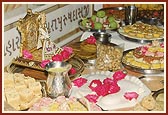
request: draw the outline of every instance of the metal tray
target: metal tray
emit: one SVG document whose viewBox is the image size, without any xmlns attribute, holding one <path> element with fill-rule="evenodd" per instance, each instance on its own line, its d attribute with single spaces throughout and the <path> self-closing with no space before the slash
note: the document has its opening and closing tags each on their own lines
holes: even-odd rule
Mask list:
<svg viewBox="0 0 168 115">
<path fill-rule="evenodd" d="M 164 72 L 164 69 L 144 69 L 134 66 L 128 65 L 130 64 L 125 63 L 123 59 L 126 54 L 131 51 L 135 49 L 131 49 L 123 52 L 122 63 L 123 66 L 128 69 L 135 72 L 145 74 L 156 74 Z"/>
<path fill-rule="evenodd" d="M 118 32 L 120 35 L 120 37 L 126 40 L 139 43 L 143 44 L 147 43 L 151 43 L 152 41 L 156 40 L 160 42 L 163 42 L 164 40 L 163 36 L 162 38 L 160 38 L 148 39 L 144 38 L 140 38 L 132 37 L 123 33 L 122 30 L 122 28 L 120 28 L 119 27 Z"/>
<path fill-rule="evenodd" d="M 16 63 L 16 62 L 14 59 L 11 64 L 9 64 L 7 68 L 7 72 L 12 73 L 22 73 L 22 72 L 24 73 L 25 71 L 23 70 L 26 70 L 26 72 L 25 74 L 30 75 L 30 76 L 40 80 L 46 80 L 47 76 L 46 72 L 44 68 L 37 68 L 40 66 L 27 66 L 27 63 L 23 61 L 22 62 L 24 63 L 19 64 L 21 63 Z M 84 62 L 79 58 L 75 56 L 74 56 L 68 60 L 66 61 L 69 63 L 76 69 L 76 73 L 72 75 L 69 75 L 70 79 L 72 80 L 77 77 L 80 76 L 84 69 Z M 39 64 L 39 63 L 40 62 L 36 63 Z M 36 77 L 39 76 L 41 77 Z M 39 75 L 40 74 L 42 75 Z"/>
</svg>

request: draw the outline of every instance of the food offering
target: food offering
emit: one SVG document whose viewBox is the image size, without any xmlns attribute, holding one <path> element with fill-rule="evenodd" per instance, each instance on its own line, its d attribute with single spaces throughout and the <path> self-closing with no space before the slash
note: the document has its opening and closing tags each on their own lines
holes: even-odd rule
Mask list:
<svg viewBox="0 0 168 115">
<path fill-rule="evenodd" d="M 16 110 L 24 110 L 29 108 L 30 107 L 42 97 L 42 93 L 41 91 L 42 89 L 41 84 L 40 82 L 35 80 L 34 78 L 30 77 L 27 76 L 27 78 L 24 74 L 16 73 L 9 73 L 5 72 L 4 75 L 4 96 L 5 102 L 6 102 L 12 107 Z"/>
<path fill-rule="evenodd" d="M 164 29 L 156 26 L 155 25 L 151 25 L 140 22 L 136 22 L 136 23 L 132 25 L 128 25 L 120 28 L 119 27 L 118 32 L 127 40 L 138 42 L 144 43 L 145 42 L 150 42 L 154 40 L 156 40 L 163 41 L 164 37 L 163 39 L 164 35 Z"/>
<path fill-rule="evenodd" d="M 101 108 L 96 105 L 95 103 L 91 103 L 84 98 L 80 98 L 80 99 L 73 97 L 67 98 L 64 96 L 60 96 L 54 99 L 52 99 L 48 97 L 44 97 L 42 98 L 31 107 L 28 111 L 101 111 Z"/>
<path fill-rule="evenodd" d="M 92 35 L 91 35 L 84 40 L 80 42 L 76 42 L 72 44 L 70 44 L 70 48 L 71 46 L 73 50 L 75 55 L 76 56 L 83 60 L 94 59 L 96 58 L 96 50 L 97 52 L 96 45 L 96 38 Z"/>
<path fill-rule="evenodd" d="M 107 16 L 105 11 L 101 10 L 99 12 L 98 10 L 96 14 L 91 16 L 92 17 L 86 18 L 85 18 L 79 21 L 79 25 L 82 30 L 94 31 L 98 31 L 103 30 L 101 31 L 110 30 L 117 30 L 115 29 L 119 28 L 119 21 L 118 21 L 111 15 L 112 16 Z"/>
<path fill-rule="evenodd" d="M 139 102 L 146 96 L 148 96 L 151 92 L 138 78 L 131 76 L 127 75 L 127 74 L 125 71 L 119 70 L 115 72 L 103 71 L 99 71 L 93 72 L 90 74 L 86 74 L 74 80 L 73 81 L 73 86 L 71 96 L 78 97 L 76 98 L 84 97 L 88 99 L 91 102 L 95 103 L 99 106 L 104 110 L 116 110 L 124 108 L 132 107 L 136 105 Z"/>
<path fill-rule="evenodd" d="M 136 48 L 132 50 L 125 51 L 124 54 L 123 59 L 122 57 L 122 62 L 125 67 L 138 72 L 147 73 L 153 73 L 162 72 L 164 69 L 164 46 L 163 42 L 153 41 L 153 42 Z"/>
</svg>

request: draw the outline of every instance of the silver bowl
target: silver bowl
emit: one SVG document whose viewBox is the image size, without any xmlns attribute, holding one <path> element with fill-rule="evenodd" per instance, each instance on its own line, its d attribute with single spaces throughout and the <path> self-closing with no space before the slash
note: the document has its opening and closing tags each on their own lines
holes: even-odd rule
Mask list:
<svg viewBox="0 0 168 115">
<path fill-rule="evenodd" d="M 152 25 L 158 25 L 160 21 L 158 18 L 144 18 L 143 17 L 142 22 L 145 23 Z"/>
<path fill-rule="evenodd" d="M 104 44 L 106 44 L 110 43 L 110 38 L 111 40 L 112 36 L 110 33 L 104 32 L 95 32 L 97 33 L 93 33 L 93 35 L 96 39 L 98 41 Z"/>
</svg>

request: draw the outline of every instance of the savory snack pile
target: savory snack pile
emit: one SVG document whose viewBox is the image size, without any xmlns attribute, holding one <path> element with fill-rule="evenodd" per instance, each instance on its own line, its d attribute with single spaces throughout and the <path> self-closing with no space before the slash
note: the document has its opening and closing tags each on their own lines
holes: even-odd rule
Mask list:
<svg viewBox="0 0 168 115">
<path fill-rule="evenodd" d="M 97 44 L 97 52 L 96 67 L 97 69 L 105 71 L 110 70 L 115 71 L 121 69 L 121 59 L 123 55 L 123 48 L 121 48 L 118 46 L 113 46 L 101 44 Z"/>
<path fill-rule="evenodd" d="M 4 98 L 7 103 L 15 109 L 18 110 L 24 110 L 29 108 L 30 107 L 37 101 L 42 97 L 41 86 L 40 82 L 37 81 L 33 78 L 29 77 L 25 77 L 24 74 L 16 73 L 4 73 Z"/>
</svg>

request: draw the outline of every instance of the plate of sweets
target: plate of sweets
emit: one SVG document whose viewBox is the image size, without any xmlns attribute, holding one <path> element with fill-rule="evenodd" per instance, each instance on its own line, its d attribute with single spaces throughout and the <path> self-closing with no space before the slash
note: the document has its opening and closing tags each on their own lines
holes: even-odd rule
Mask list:
<svg viewBox="0 0 168 115">
<path fill-rule="evenodd" d="M 95 32 L 100 31 L 112 30 L 116 30 L 118 29 L 120 25 L 119 26 L 120 21 L 118 21 L 112 16 L 107 16 L 105 11 L 101 10 L 100 10 L 98 11 L 97 11 L 95 15 L 92 15 L 91 17 L 80 19 L 82 20 L 79 20 L 78 24 L 80 28 L 84 31 L 91 31 Z"/>
<path fill-rule="evenodd" d="M 149 43 L 145 45 L 138 47 L 137 48 L 125 51 L 122 59 L 122 63 L 125 68 L 126 66 L 126 68 L 136 72 L 148 74 L 160 73 L 164 71 L 164 43 L 162 42 L 156 41 L 151 42 L 153 43 Z"/>
<path fill-rule="evenodd" d="M 74 80 L 73 79 L 73 84 L 72 91 L 70 96 L 80 98 L 80 97 L 84 97 L 89 100 L 89 101 L 94 103 L 100 107 L 103 109 L 101 110 L 109 111 L 111 110 L 112 111 L 127 108 L 133 107 L 134 106 L 139 102 L 146 96 L 148 96 L 151 92 L 146 85 L 142 84 L 144 83 L 136 77 L 128 75 L 127 76 L 127 72 L 124 70 L 119 70 L 115 72 L 105 71 L 98 71 L 83 75 Z"/>
<path fill-rule="evenodd" d="M 152 42 L 154 40 L 163 41 L 164 39 L 164 29 L 155 25 L 146 24 L 141 22 L 136 22 L 135 24 L 131 25 L 127 25 L 123 27 L 120 27 L 118 30 L 119 33 L 124 39 L 135 42 L 142 43 Z"/>
<path fill-rule="evenodd" d="M 58 96 L 57 98 L 53 99 L 49 97 L 43 97 L 31 107 L 30 107 L 28 111 L 50 111 L 54 112 L 55 110 L 55 112 L 62 111 L 102 111 L 101 108 L 96 105 L 97 104 L 91 103 L 84 98 L 76 99 L 78 98 L 72 97 L 68 98 L 64 96 Z"/>
</svg>

